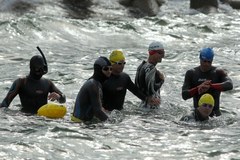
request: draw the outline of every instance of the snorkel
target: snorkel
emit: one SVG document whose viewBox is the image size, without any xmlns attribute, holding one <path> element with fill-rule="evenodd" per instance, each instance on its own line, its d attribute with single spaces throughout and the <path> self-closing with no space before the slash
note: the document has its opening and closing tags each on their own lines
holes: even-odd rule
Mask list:
<svg viewBox="0 0 240 160">
<path fill-rule="evenodd" d="M 36 47 L 42 56 L 44 61 L 43 74 L 46 74 L 48 72 L 48 68 L 47 63 L 45 56 L 39 46 Z"/>
<path fill-rule="evenodd" d="M 37 80 L 41 79 L 42 76 L 48 72 L 48 69 L 46 59 L 43 53 L 39 47 L 37 47 L 37 48 L 41 54 L 42 55 L 37 55 L 33 56 L 30 60 L 30 75 L 33 79 Z"/>
</svg>

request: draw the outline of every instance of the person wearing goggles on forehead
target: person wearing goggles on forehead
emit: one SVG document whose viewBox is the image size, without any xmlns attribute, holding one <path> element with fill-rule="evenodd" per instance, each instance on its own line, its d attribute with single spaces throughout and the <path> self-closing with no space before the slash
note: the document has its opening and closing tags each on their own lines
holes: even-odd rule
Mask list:
<svg viewBox="0 0 240 160">
<path fill-rule="evenodd" d="M 93 76 L 90 77 L 83 85 L 77 95 L 75 103 L 73 112 L 71 118 L 72 121 L 76 122 L 80 122 L 99 121 L 104 121 L 108 119 L 108 117 L 104 111 L 103 112 L 102 101 L 102 95 L 103 97 L 102 90 L 102 85 L 106 79 L 110 77 L 112 70 L 111 64 L 109 60 L 105 57 L 100 56 L 95 62 L 94 65 L 94 71 Z"/>
<path fill-rule="evenodd" d="M 149 103 L 146 100 L 141 102 L 140 106 L 143 107 L 151 109 L 155 109 L 159 107 L 161 98 L 160 95 L 160 89 L 162 85 L 164 82 L 164 76 L 156 67 L 157 64 L 161 62 L 165 55 L 165 51 L 163 46 L 161 42 L 155 41 L 151 43 L 150 44 L 148 50 L 148 59 L 146 62 L 145 60 L 138 66 L 135 78 L 135 83 L 138 87 L 145 95 L 153 97 L 158 99 L 159 103 Z"/>
<path fill-rule="evenodd" d="M 140 91 L 138 87 L 133 83 L 130 77 L 127 73 L 123 72 L 124 67 L 126 63 L 125 61 L 125 57 L 122 51 L 118 50 L 113 50 L 109 57 L 109 58 L 112 65 L 112 73 L 109 79 L 104 82 L 103 89 L 103 106 L 106 110 L 111 111 L 115 109 L 120 110 L 124 109 L 123 108 L 125 97 L 127 90 L 128 90 L 142 100 L 151 99 L 148 97 Z"/>
<path fill-rule="evenodd" d="M 200 98 L 198 102 L 198 107 L 194 109 L 194 111 L 189 115 L 185 116 L 180 119 L 180 121 L 189 121 L 193 120 L 198 121 L 204 121 L 209 120 L 209 117 L 212 112 L 215 102 L 215 101 L 212 95 L 211 95 L 207 93 L 205 94 L 203 94 Z"/>
<path fill-rule="evenodd" d="M 220 116 L 221 114 L 219 105 L 220 103 L 220 95 L 222 91 L 225 91 L 233 89 L 233 85 L 232 81 L 228 76 L 226 72 L 222 69 L 212 66 L 212 62 L 214 57 L 214 53 L 212 48 L 203 48 L 200 52 L 199 59 L 200 57 L 200 65 L 194 68 L 187 71 L 185 75 L 184 82 L 182 88 L 182 97 L 185 101 L 186 100 L 190 98 L 193 98 L 193 104 L 194 108 L 198 108 L 198 102 L 200 98 L 204 93 L 208 93 L 212 95 L 215 101 L 215 104 L 212 112 L 210 116 Z"/>
<path fill-rule="evenodd" d="M 47 67 L 46 59 L 39 55 L 36 55 L 31 58 L 30 63 L 30 72 L 28 76 L 22 78 L 18 78 L 18 79 L 14 81 L 7 95 L 4 99 L 0 105 L 0 107 L 9 107 L 10 104 L 17 94 L 18 95 L 19 95 L 21 103 L 22 109 L 21 107 L 21 111 L 27 113 L 36 114 L 39 108 L 44 105 L 47 104 L 48 100 L 52 101 L 56 100 L 60 103 L 65 103 L 66 99 L 65 95 L 53 84 L 53 82 L 48 79 L 41 77 L 48 72 Z"/>
</svg>

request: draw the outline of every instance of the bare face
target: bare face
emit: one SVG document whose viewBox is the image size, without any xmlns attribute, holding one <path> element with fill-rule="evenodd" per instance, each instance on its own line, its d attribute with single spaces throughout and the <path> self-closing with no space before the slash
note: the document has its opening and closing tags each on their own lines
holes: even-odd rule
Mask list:
<svg viewBox="0 0 240 160">
<path fill-rule="evenodd" d="M 122 61 L 113 62 L 112 67 L 113 70 L 112 71 L 113 74 L 120 74 L 123 70 L 126 63 L 125 60 L 120 60 Z"/>
<path fill-rule="evenodd" d="M 200 106 L 197 108 L 199 112 L 200 112 L 203 117 L 208 117 L 211 113 L 213 109 L 213 106 L 209 104 L 202 104 L 202 106 Z"/>
<path fill-rule="evenodd" d="M 102 69 L 103 74 L 107 77 L 110 77 L 112 72 L 112 67 L 110 66 L 104 66 Z"/>
<path fill-rule="evenodd" d="M 163 57 L 164 59 L 165 53 L 164 49 L 160 49 L 162 50 L 158 50 L 156 56 L 156 57 L 159 63 L 160 61 L 161 63 L 162 59 Z"/>
<path fill-rule="evenodd" d="M 164 49 L 160 49 L 162 50 L 157 50 L 153 51 L 156 52 L 152 55 L 150 56 L 152 56 L 151 61 L 155 64 L 162 62 L 162 58 L 164 58 L 165 54 L 165 53 Z"/>
<path fill-rule="evenodd" d="M 212 61 L 206 60 L 204 60 L 200 59 L 200 67 L 203 72 L 209 71 L 211 69 L 212 65 Z"/>
</svg>

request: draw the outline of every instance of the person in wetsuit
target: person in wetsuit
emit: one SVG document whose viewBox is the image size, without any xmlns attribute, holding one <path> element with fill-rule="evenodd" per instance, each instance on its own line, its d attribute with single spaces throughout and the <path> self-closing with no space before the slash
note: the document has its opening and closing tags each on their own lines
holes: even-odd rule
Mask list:
<svg viewBox="0 0 240 160">
<path fill-rule="evenodd" d="M 189 115 L 184 116 L 179 120 L 182 121 L 204 121 L 209 120 L 209 117 L 212 112 L 215 102 L 213 96 L 207 93 L 203 94 L 200 98 L 198 102 L 198 107 L 194 109 L 194 111 Z"/>
<path fill-rule="evenodd" d="M 0 105 L 0 107 L 9 107 L 10 104 L 17 94 L 18 95 L 19 95 L 21 103 L 22 109 L 21 107 L 21 111 L 27 113 L 36 114 L 39 108 L 44 105 L 47 104 L 48 100 L 52 101 L 56 100 L 61 103 L 65 103 L 66 99 L 65 95 L 53 84 L 53 82 L 48 79 L 42 77 L 43 75 L 47 73 L 47 66 L 46 61 L 43 57 L 39 55 L 36 55 L 31 58 L 30 63 L 30 74 L 25 77 L 16 79 L 13 83 L 9 91 L 4 99 Z"/>
<path fill-rule="evenodd" d="M 164 47 L 163 47 L 162 43 L 158 41 L 153 41 L 155 42 L 150 43 L 148 50 L 149 56 L 148 55 L 148 59 L 146 62 L 145 60 L 138 66 L 135 78 L 135 83 L 145 95 L 154 97 L 159 99 L 160 101 L 160 89 L 162 85 L 164 82 L 164 77 L 162 73 L 158 70 L 157 71 L 156 65 L 161 62 L 165 55 Z M 158 105 L 154 104 L 147 104 L 146 100 L 141 102 L 140 106 L 153 109 L 159 107 L 159 103 Z"/>
<path fill-rule="evenodd" d="M 102 85 L 106 79 L 110 77 L 112 69 L 111 64 L 107 58 L 101 56 L 95 61 L 94 66 L 94 71 L 93 76 L 88 79 L 83 85 L 78 93 L 76 99 L 72 116 L 71 115 L 71 120 L 75 122 L 82 122 L 90 121 L 96 118 L 98 119 L 96 120 L 104 121 L 108 119 L 108 117 L 103 110 L 102 105 Z"/>
<path fill-rule="evenodd" d="M 150 98 L 152 97 L 148 97 L 140 91 L 138 87 L 133 83 L 130 77 L 127 73 L 123 72 L 124 67 L 126 63 L 125 61 L 125 57 L 122 51 L 118 50 L 113 50 L 109 57 L 110 61 L 112 65 L 112 73 L 109 79 L 106 80 L 103 85 L 103 106 L 106 110 L 111 111 L 115 109 L 118 110 L 122 110 L 127 90 L 128 90 L 138 97 L 139 99 L 144 100 L 148 100 L 152 102 L 155 100 Z"/>
<path fill-rule="evenodd" d="M 214 57 L 214 53 L 212 49 L 210 48 L 203 48 L 200 52 L 199 59 L 200 57 L 200 66 L 194 68 L 187 71 L 185 75 L 184 82 L 182 88 L 182 97 L 185 101 L 186 100 L 193 97 L 193 104 L 194 108 L 198 108 L 198 101 L 202 94 L 207 93 L 211 94 L 215 100 L 215 104 L 212 112 L 210 116 L 220 116 L 221 114 L 219 105 L 220 101 L 220 95 L 222 91 L 232 90 L 233 86 L 232 80 L 228 77 L 227 73 L 222 69 L 212 66 L 212 62 Z"/>
</svg>

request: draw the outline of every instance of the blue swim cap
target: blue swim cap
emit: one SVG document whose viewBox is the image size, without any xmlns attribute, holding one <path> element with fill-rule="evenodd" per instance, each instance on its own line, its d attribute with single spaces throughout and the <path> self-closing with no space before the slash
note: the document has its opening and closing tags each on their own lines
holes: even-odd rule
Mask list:
<svg viewBox="0 0 240 160">
<path fill-rule="evenodd" d="M 213 52 L 212 48 L 203 48 L 200 52 L 200 58 L 201 60 L 205 60 L 212 61 L 214 56 L 214 52 Z"/>
</svg>

